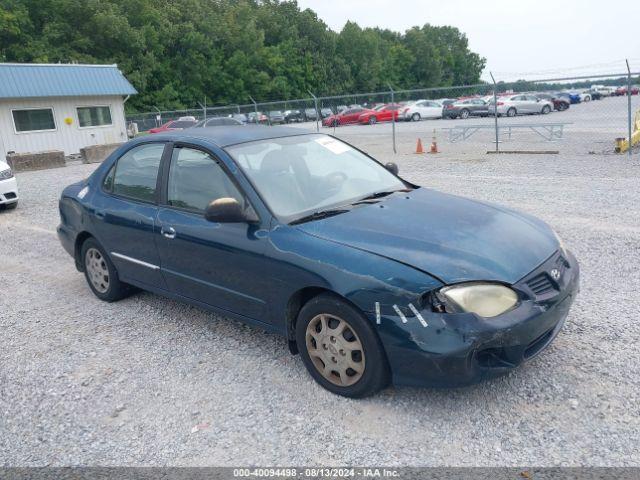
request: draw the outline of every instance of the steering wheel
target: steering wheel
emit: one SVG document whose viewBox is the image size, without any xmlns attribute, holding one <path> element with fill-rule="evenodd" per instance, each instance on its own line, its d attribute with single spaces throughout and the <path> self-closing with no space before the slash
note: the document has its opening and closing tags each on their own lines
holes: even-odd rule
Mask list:
<svg viewBox="0 0 640 480">
<path fill-rule="evenodd" d="M 324 184 L 326 189 L 329 193 L 329 196 L 333 195 L 337 193 L 341 190 L 344 183 L 348 178 L 344 172 L 334 172 L 327 174 L 324 178 Z"/>
</svg>

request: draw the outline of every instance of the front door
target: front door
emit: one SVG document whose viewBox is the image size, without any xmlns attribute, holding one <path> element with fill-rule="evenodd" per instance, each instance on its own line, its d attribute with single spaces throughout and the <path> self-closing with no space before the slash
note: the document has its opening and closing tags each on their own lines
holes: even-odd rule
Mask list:
<svg viewBox="0 0 640 480">
<path fill-rule="evenodd" d="M 266 307 L 266 293 L 269 286 L 269 278 L 263 267 L 266 244 L 266 231 L 259 225 L 244 223 L 214 223 L 206 220 L 203 215 L 206 206 L 213 200 L 230 197 L 235 199 L 247 209 L 253 208 L 217 159 L 206 151 L 194 148 L 175 146 L 171 156 L 165 190 L 157 218 L 159 229 L 156 239 L 161 260 L 162 273 L 170 290 L 185 297 L 258 320 L 264 315 Z"/>
<path fill-rule="evenodd" d="M 156 142 L 136 146 L 124 153 L 113 166 L 103 180 L 100 194 L 95 196 L 92 220 L 97 239 L 107 251 L 111 259 L 115 264 L 123 281 L 133 281 L 153 287 L 164 288 L 164 282 L 160 273 L 160 262 L 154 239 L 155 221 L 157 214 L 157 192 L 158 174 L 165 144 Z"/>
</svg>

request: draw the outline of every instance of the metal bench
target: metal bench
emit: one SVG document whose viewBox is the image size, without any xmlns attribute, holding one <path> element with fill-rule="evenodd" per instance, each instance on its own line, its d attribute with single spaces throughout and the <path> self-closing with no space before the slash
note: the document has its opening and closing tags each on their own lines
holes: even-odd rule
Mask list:
<svg viewBox="0 0 640 480">
<path fill-rule="evenodd" d="M 498 131 L 499 135 L 505 135 L 511 140 L 513 130 L 521 129 L 527 129 L 536 133 L 548 141 L 558 140 L 562 139 L 565 125 L 572 124 L 569 122 L 562 122 L 550 123 L 546 123 L 526 124 L 522 123 L 498 124 Z M 449 130 L 449 142 L 454 143 L 466 140 L 480 130 L 488 130 L 495 131 L 495 124 L 476 124 L 474 125 L 459 125 L 454 127 L 444 128 L 440 130 Z"/>
</svg>

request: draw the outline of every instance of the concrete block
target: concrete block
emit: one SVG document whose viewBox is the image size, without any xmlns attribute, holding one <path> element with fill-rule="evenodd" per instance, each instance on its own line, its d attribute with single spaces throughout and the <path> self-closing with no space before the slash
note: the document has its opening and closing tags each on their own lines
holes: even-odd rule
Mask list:
<svg viewBox="0 0 640 480">
<path fill-rule="evenodd" d="M 122 143 L 111 143 L 113 144 L 96 145 L 88 146 L 80 149 L 80 153 L 82 162 L 86 164 L 91 163 L 100 163 L 106 159 L 109 154 L 122 145 Z"/>
<path fill-rule="evenodd" d="M 20 153 L 11 153 L 6 156 L 7 162 L 12 169 L 16 172 L 34 170 L 38 170 L 61 167 L 65 166 L 64 151 L 52 150 L 51 151 Z"/>
</svg>

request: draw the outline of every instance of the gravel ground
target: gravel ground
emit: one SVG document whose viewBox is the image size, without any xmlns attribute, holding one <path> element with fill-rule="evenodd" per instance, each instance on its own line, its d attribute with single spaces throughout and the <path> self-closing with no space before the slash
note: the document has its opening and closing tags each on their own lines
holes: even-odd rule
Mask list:
<svg viewBox="0 0 640 480">
<path fill-rule="evenodd" d="M 17 175 L 22 197 L 19 209 L 0 213 L 0 465 L 341 465 L 507 466 L 526 465 L 549 466 L 640 466 L 640 339 L 638 323 L 640 276 L 640 159 L 609 155 L 559 156 L 441 156 L 390 155 L 372 143 L 367 150 L 400 164 L 401 172 L 408 180 L 449 192 L 501 203 L 539 216 L 554 226 L 582 263 L 582 290 L 560 335 L 545 352 L 508 376 L 473 387 L 449 390 L 390 388 L 375 397 L 356 401 L 333 396 L 312 382 L 299 358 L 290 356 L 283 339 L 189 306 L 143 292 L 113 305 L 95 299 L 55 237 L 58 195 L 64 186 L 89 174 L 94 166 L 81 165 Z"/>
</svg>

